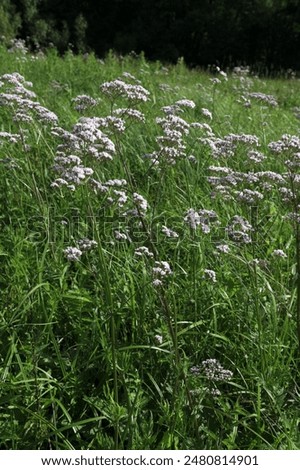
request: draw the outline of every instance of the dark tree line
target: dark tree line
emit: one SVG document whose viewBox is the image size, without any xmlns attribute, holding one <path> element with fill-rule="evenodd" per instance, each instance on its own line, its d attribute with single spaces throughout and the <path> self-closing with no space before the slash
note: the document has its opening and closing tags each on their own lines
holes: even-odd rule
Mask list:
<svg viewBox="0 0 300 470">
<path fill-rule="evenodd" d="M 99 56 L 105 55 L 110 48 L 124 55 L 131 51 L 139 52 L 144 51 L 147 58 L 173 62 L 182 56 L 189 65 L 206 65 L 212 63 L 218 63 L 222 66 L 241 64 L 261 64 L 271 68 L 289 68 L 300 69 L 300 0 L 60 0 L 0 0 L 0 36 L 27 38 L 33 47 L 36 43 L 45 48 L 51 42 L 62 53 L 72 44 L 76 52 L 94 51 Z"/>
</svg>

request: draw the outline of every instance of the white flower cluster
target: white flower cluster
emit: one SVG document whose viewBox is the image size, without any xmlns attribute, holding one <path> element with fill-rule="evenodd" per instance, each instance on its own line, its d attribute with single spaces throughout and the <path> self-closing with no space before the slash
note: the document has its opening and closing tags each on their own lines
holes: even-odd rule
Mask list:
<svg viewBox="0 0 300 470">
<path fill-rule="evenodd" d="M 185 157 L 185 146 L 182 138 L 189 133 L 189 124 L 183 119 L 173 114 L 169 114 L 163 118 L 156 118 L 156 122 L 163 128 L 163 135 L 156 138 L 159 147 L 159 151 L 152 154 L 151 159 L 157 164 L 159 164 L 161 160 L 165 161 L 169 164 L 174 165 L 179 157 Z"/>
<path fill-rule="evenodd" d="M 9 53 L 20 54 L 23 56 L 25 56 L 28 52 L 28 48 L 27 48 L 25 40 L 21 39 L 17 39 L 15 38 L 10 41 L 10 46 L 8 50 Z"/>
<path fill-rule="evenodd" d="M 299 206 L 297 209 L 297 212 L 291 212 L 287 214 L 286 219 L 293 221 L 295 223 L 300 224 L 300 214 L 298 213 L 299 209 Z"/>
<path fill-rule="evenodd" d="M 279 141 L 271 142 L 268 146 L 272 152 L 277 153 L 282 153 L 292 151 L 296 152 L 300 152 L 300 137 L 294 135 L 284 134 L 280 140 Z"/>
<path fill-rule="evenodd" d="M 247 147 L 251 146 L 258 147 L 260 144 L 257 136 L 253 135 L 245 134 L 230 134 L 222 138 L 218 138 L 212 136 L 208 138 L 204 138 L 200 139 L 201 142 L 208 145 L 211 150 L 213 158 L 218 159 L 228 159 L 234 156 L 237 149 L 238 144 L 241 144 Z"/>
<path fill-rule="evenodd" d="M 129 240 L 128 234 L 123 232 L 118 231 L 120 230 L 115 230 L 114 233 L 116 240 L 120 240 L 118 241 L 125 240 Z"/>
<path fill-rule="evenodd" d="M 52 183 L 51 187 L 57 187 L 66 186 L 70 189 L 74 190 L 76 186 L 94 173 L 94 171 L 91 167 L 87 167 L 82 164 L 82 158 L 89 156 L 97 160 L 112 160 L 112 156 L 115 152 L 115 144 L 103 133 L 99 127 L 104 124 L 101 118 L 80 118 L 78 122 L 74 125 L 72 132 L 70 132 L 58 127 L 52 128 L 52 134 L 60 138 L 62 142 L 57 148 L 57 153 L 55 159 L 54 171 L 59 172 L 59 177 Z"/>
<path fill-rule="evenodd" d="M 95 240 L 91 240 L 87 238 L 84 238 L 77 241 L 79 248 L 83 253 L 91 250 L 96 247 L 97 247 L 97 243 Z"/>
<path fill-rule="evenodd" d="M 0 105 L 7 106 L 12 109 L 14 113 L 13 118 L 14 122 L 31 123 L 33 119 L 48 124 L 56 124 L 58 120 L 56 114 L 41 105 L 36 99 L 36 95 L 33 91 L 28 89 L 32 87 L 32 83 L 25 80 L 23 76 L 16 72 L 11 74 L 5 74 L 0 77 Z"/>
<path fill-rule="evenodd" d="M 176 115 L 183 112 L 184 110 L 179 106 L 175 104 L 171 105 L 164 106 L 161 108 L 161 112 L 162 111 L 167 115 Z"/>
<path fill-rule="evenodd" d="M 78 111 L 79 112 L 83 112 L 94 107 L 98 105 L 99 101 L 99 100 L 92 97 L 88 95 L 79 95 L 71 101 L 74 103 L 74 109 Z"/>
<path fill-rule="evenodd" d="M 123 179 L 122 180 L 118 179 L 109 180 L 105 182 L 101 182 L 94 179 L 90 179 L 91 186 L 94 188 L 95 193 L 108 193 L 109 195 L 106 200 L 111 204 L 116 204 L 121 207 L 128 201 L 128 197 L 125 191 L 117 190 L 113 188 L 117 187 L 122 187 L 127 185 L 127 181 Z"/>
<path fill-rule="evenodd" d="M 249 189 L 245 189 L 242 191 L 237 191 L 236 194 L 238 200 L 247 204 L 254 205 L 259 204 L 257 203 L 263 199 L 263 194 L 258 191 L 254 191 Z"/>
<path fill-rule="evenodd" d="M 177 115 L 187 109 L 194 109 L 196 105 L 192 100 L 182 99 L 171 105 L 162 107 L 161 109 L 164 113 L 166 117 L 160 118 L 161 117 L 156 118 L 156 123 L 162 127 L 163 133 L 162 135 L 157 137 L 156 141 L 160 150 L 147 154 L 143 157 L 150 159 L 153 166 L 159 166 L 165 162 L 170 165 L 175 165 L 179 158 L 186 157 L 186 146 L 184 142 L 184 137 L 188 135 L 190 131 L 190 125 L 182 118 Z M 194 157 L 191 155 L 191 162 Z"/>
<path fill-rule="evenodd" d="M 250 70 L 249 66 L 235 66 L 233 69 L 233 76 L 242 77 L 248 76 L 250 74 Z"/>
<path fill-rule="evenodd" d="M 200 218 L 199 214 L 192 208 L 187 211 L 186 215 L 183 220 L 186 223 L 195 231 L 199 224 L 200 226 Z"/>
<path fill-rule="evenodd" d="M 207 180 L 213 187 L 214 191 L 212 195 L 214 197 L 219 194 L 224 199 L 241 201 L 253 205 L 255 205 L 265 197 L 260 190 L 270 191 L 274 187 L 282 186 L 287 184 L 287 178 L 283 175 L 271 171 L 245 172 L 235 171 L 228 167 L 209 166 L 209 170 L 215 173 L 218 176 L 208 176 Z M 244 184 L 257 186 L 257 189 L 246 188 L 237 190 L 236 187 Z"/>
<path fill-rule="evenodd" d="M 98 129 L 107 129 L 108 133 L 110 133 L 110 134 L 115 132 L 122 133 L 125 131 L 125 121 L 122 119 L 118 117 L 114 116 L 105 116 L 107 117 L 99 118 L 92 118 L 93 120 L 96 124 Z M 84 118 L 87 119 L 92 119 L 90 118 Z"/>
<path fill-rule="evenodd" d="M 184 218 L 184 222 L 185 222 L 189 225 L 191 229 L 195 230 L 200 223 L 200 217 L 198 213 L 192 208 L 190 208 L 187 212 L 185 217 Z"/>
<path fill-rule="evenodd" d="M 287 160 L 284 162 L 290 173 L 291 173 L 296 170 L 295 169 L 300 168 L 300 152 L 295 152 L 297 153 L 293 153 L 292 158 Z"/>
<path fill-rule="evenodd" d="M 186 134 L 186 136 L 189 132 L 189 124 L 183 119 L 177 116 L 173 115 L 168 115 L 167 117 L 163 118 L 156 118 L 156 122 L 162 127 L 164 131 L 178 131 L 181 135 Z"/>
<path fill-rule="evenodd" d="M 146 247 L 145 246 L 141 246 L 136 249 L 134 253 L 136 257 L 137 256 L 140 257 L 144 256 L 148 257 L 153 258 L 154 254 Z"/>
<path fill-rule="evenodd" d="M 79 185 L 85 179 L 93 174 L 93 169 L 88 167 L 84 167 L 81 163 L 81 159 L 75 155 L 67 155 L 59 153 L 55 158 L 55 164 L 53 168 L 55 171 L 60 173 L 60 177 L 56 179 L 51 184 L 51 188 L 57 188 L 65 186 L 74 191 L 75 189 L 75 185 Z"/>
<path fill-rule="evenodd" d="M 167 236 L 165 237 L 172 238 L 177 238 L 179 237 L 178 233 L 174 231 L 163 225 L 162 228 L 162 233 L 163 233 Z"/>
<path fill-rule="evenodd" d="M 213 85 L 221 84 L 222 83 L 221 80 L 216 77 L 212 78 L 209 79 Z"/>
<path fill-rule="evenodd" d="M 199 217 L 200 226 L 201 226 L 203 233 L 210 233 L 212 224 L 213 225 L 219 225 L 219 222 L 218 217 L 215 211 L 213 210 L 202 209 L 198 211 Z"/>
<path fill-rule="evenodd" d="M 29 124 L 33 122 L 33 120 L 32 116 L 27 113 L 26 113 L 23 111 L 18 111 L 14 114 L 13 119 L 14 122 L 23 123 L 27 123 Z"/>
<path fill-rule="evenodd" d="M 138 110 L 130 108 L 119 108 L 113 111 L 114 116 L 115 115 L 123 117 L 121 118 L 126 118 L 142 122 L 145 122 L 145 115 L 141 112 Z"/>
<path fill-rule="evenodd" d="M 57 127 L 52 130 L 52 134 L 60 138 L 62 142 L 57 148 L 54 169 L 60 176 L 52 183 L 52 187 L 66 186 L 70 189 L 74 190 L 78 184 L 94 173 L 93 168 L 83 165 L 83 159 L 90 157 L 98 161 L 112 160 L 116 150 L 115 145 L 109 136 L 125 132 L 125 122 L 123 118 L 144 121 L 144 114 L 130 107 L 114 109 L 113 115 L 102 117 L 81 117 L 70 132 Z M 122 77 L 135 82 L 135 84 L 127 83 L 121 78 L 110 82 L 105 82 L 101 87 L 102 92 L 108 96 L 114 101 L 119 97 L 127 98 L 131 103 L 148 100 L 149 92 L 140 85 L 138 81 L 130 73 L 124 73 Z M 126 184 L 125 180 L 110 180 L 103 182 L 90 178 L 89 182 L 96 192 L 106 193 L 110 192 L 106 199 L 107 203 L 123 206 L 127 201 L 128 197 L 126 193 L 112 188 L 116 186 L 122 186 Z M 83 111 L 98 104 L 98 100 L 86 95 L 78 95 L 73 101 L 77 110 Z M 147 201 L 139 195 L 133 194 L 134 205 L 139 208 L 139 215 L 147 210 Z M 77 162 L 73 161 L 76 156 Z"/>
<path fill-rule="evenodd" d="M 69 246 L 64 250 L 64 254 L 68 261 L 80 261 L 81 256 L 86 252 L 90 251 L 91 250 L 97 246 L 97 242 L 93 240 L 91 240 L 87 238 L 84 238 L 77 241 L 77 243 L 78 247 L 73 247 Z"/>
<path fill-rule="evenodd" d="M 211 210 L 203 209 L 196 211 L 192 208 L 187 211 L 184 220 L 190 228 L 194 230 L 200 225 L 203 233 L 210 233 L 212 225 L 219 225 L 218 217 L 215 211 Z"/>
<path fill-rule="evenodd" d="M 208 280 L 214 283 L 218 282 L 217 281 L 216 276 L 216 274 L 214 270 L 207 269 L 204 269 L 204 273 L 203 278 L 204 279 Z"/>
<path fill-rule="evenodd" d="M 208 119 L 212 120 L 213 117 L 211 112 L 207 109 L 205 108 L 201 108 L 201 111 L 203 116 L 208 118 Z"/>
<path fill-rule="evenodd" d="M 262 153 L 256 150 L 249 150 L 247 154 L 248 159 L 252 162 L 257 163 L 261 163 L 264 159 L 265 161 L 266 156 Z"/>
<path fill-rule="evenodd" d="M 252 93 L 247 93 L 247 95 L 249 98 L 253 98 L 268 105 L 275 107 L 278 106 L 278 103 L 276 99 L 273 95 L 267 95 L 263 93 L 259 92 L 250 92 Z"/>
<path fill-rule="evenodd" d="M 112 81 L 103 83 L 100 87 L 102 93 L 106 95 L 114 101 L 115 100 L 120 97 L 126 98 L 128 100 L 132 102 L 137 102 L 141 101 L 144 102 L 148 101 L 150 93 L 145 88 L 138 84 L 129 84 L 120 79 L 117 79 Z"/>
<path fill-rule="evenodd" d="M 32 82 L 26 81 L 24 77 L 20 74 L 18 72 L 14 72 L 14 73 L 2 75 L 0 79 L 0 86 L 2 87 L 5 83 L 11 85 L 13 88 L 15 93 L 25 97 L 36 97 L 35 93 L 26 89 L 26 87 L 30 87 L 30 89 L 33 85 Z"/>
<path fill-rule="evenodd" d="M 230 253 L 230 247 L 226 244 L 219 244 L 221 245 L 217 245 L 216 248 L 220 253 L 224 253 L 226 254 Z"/>
<path fill-rule="evenodd" d="M 205 144 L 208 144 L 212 153 L 213 158 L 218 159 L 224 158 L 227 159 L 234 156 L 235 155 L 236 145 L 231 141 L 225 138 L 224 139 L 212 137 L 210 138 L 206 138 L 200 139 L 200 143 L 201 142 Z"/>
<path fill-rule="evenodd" d="M 278 190 L 284 202 L 292 206 L 294 210 L 287 215 L 287 218 L 296 223 L 300 223 L 300 203 L 299 205 L 300 197 L 299 189 L 300 179 L 299 173 L 300 163 L 300 137 L 295 135 L 284 134 L 279 141 L 271 142 L 268 146 L 272 152 L 281 156 L 286 168 L 287 172 L 281 175 L 276 174 L 276 179 L 274 175 L 273 180 L 276 180 Z"/>
<path fill-rule="evenodd" d="M 156 287 L 160 286 L 163 284 L 162 279 L 172 274 L 172 271 L 168 262 L 164 261 L 156 261 L 154 266 L 152 270 L 154 276 L 153 285 Z"/>
<path fill-rule="evenodd" d="M 235 215 L 232 219 L 231 221 L 226 228 L 226 232 L 228 233 L 229 238 L 233 241 L 237 243 L 244 243 L 246 244 L 251 243 L 251 239 L 250 234 L 253 230 L 253 228 L 249 222 L 243 217 L 241 216 Z"/>
<path fill-rule="evenodd" d="M 126 186 L 127 185 L 127 181 L 124 179 L 111 179 L 113 180 L 108 180 L 104 183 L 102 183 L 106 185 L 105 186 L 113 187 L 117 186 L 118 187 Z"/>
<path fill-rule="evenodd" d="M 180 108 L 187 108 L 194 109 L 196 107 L 196 103 L 195 105 L 194 101 L 186 99 L 183 99 L 176 101 L 175 104 L 176 105 Z"/>
<path fill-rule="evenodd" d="M 176 101 L 173 105 L 164 106 L 160 109 L 167 115 L 175 115 L 181 113 L 182 113 L 187 109 L 194 109 L 196 106 L 195 102 L 191 100 L 187 99 L 183 99 Z"/>
<path fill-rule="evenodd" d="M 260 145 L 258 137 L 256 135 L 246 134 L 233 134 L 231 133 L 225 137 L 226 140 L 230 142 L 247 144 L 248 145 L 257 147 Z"/>
<path fill-rule="evenodd" d="M 144 215 L 147 210 L 148 204 L 147 200 L 144 197 L 137 193 L 135 193 L 133 194 L 133 198 L 134 204 L 138 207 L 140 215 Z"/>
<path fill-rule="evenodd" d="M 226 369 L 222 366 L 218 360 L 214 359 L 209 359 L 202 361 L 202 367 L 203 367 L 206 378 L 211 381 L 230 381 L 233 375 L 233 374 L 230 370 Z"/>
<path fill-rule="evenodd" d="M 286 181 L 283 175 L 281 174 L 270 171 L 259 171 L 261 172 L 256 172 L 255 175 L 261 180 L 266 180 L 281 184 L 285 184 Z"/>
<path fill-rule="evenodd" d="M 154 336 L 154 340 L 156 344 L 161 345 L 163 342 L 163 338 L 162 336 L 157 334 L 157 335 Z"/>
<path fill-rule="evenodd" d="M 21 138 L 21 135 L 17 134 L 14 134 L 6 132 L 0 132 L 0 145 L 4 141 L 9 143 L 12 144 L 19 142 L 20 142 Z"/>
<path fill-rule="evenodd" d="M 117 118 L 108 117 L 106 118 L 91 118 L 83 117 L 73 126 L 73 130 L 72 132 L 79 141 L 85 152 L 90 153 L 94 157 L 99 154 L 99 151 L 104 151 L 110 153 L 115 153 L 115 146 L 111 140 L 102 132 L 101 128 L 107 128 L 111 124 L 112 126 L 116 122 Z M 115 128 L 120 128 L 120 124 L 123 130 L 123 120 L 118 120 Z"/>
<path fill-rule="evenodd" d="M 126 217 L 129 216 L 140 219 L 144 217 L 146 213 L 148 207 L 148 203 L 146 199 L 141 195 L 137 193 L 133 193 L 130 197 L 131 198 L 127 197 L 127 198 L 130 203 L 129 207 L 122 215 Z M 143 225 L 142 224 L 141 219 L 139 222 L 139 226 Z"/>
<path fill-rule="evenodd" d="M 215 359 L 207 359 L 201 362 L 201 366 L 194 366 L 190 368 L 190 373 L 193 375 L 198 376 L 204 373 L 205 377 L 210 381 L 218 382 L 222 381 L 226 382 L 231 380 L 233 374 L 230 370 L 223 368 L 219 361 Z"/>
<path fill-rule="evenodd" d="M 82 255 L 82 251 L 79 249 L 75 247 L 68 247 L 64 250 L 64 254 L 68 260 L 69 261 L 80 261 L 80 259 Z"/>
<path fill-rule="evenodd" d="M 115 204 L 119 207 L 123 207 L 126 202 L 127 202 L 128 198 L 128 197 L 125 191 L 121 191 L 113 189 L 111 193 L 111 196 L 107 198 L 107 201 L 111 203 L 111 204 Z"/>
<path fill-rule="evenodd" d="M 287 258 L 287 254 L 282 250 L 281 249 L 277 249 L 273 251 L 272 255 L 278 257 L 283 258 Z"/>
</svg>

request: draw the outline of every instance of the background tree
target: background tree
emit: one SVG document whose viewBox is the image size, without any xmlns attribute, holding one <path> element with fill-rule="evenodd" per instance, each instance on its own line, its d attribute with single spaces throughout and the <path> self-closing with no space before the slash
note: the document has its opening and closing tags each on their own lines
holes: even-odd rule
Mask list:
<svg viewBox="0 0 300 470">
<path fill-rule="evenodd" d="M 219 63 L 222 67 L 244 63 L 271 68 L 300 68 L 300 0 L 220 0 L 38 0 L 0 0 L 1 12 L 0 26 L 8 37 L 18 33 L 23 38 L 29 37 L 32 45 L 36 43 L 46 47 L 51 41 L 62 54 L 72 44 L 76 52 L 92 50 L 99 56 L 105 55 L 110 48 L 122 54 L 135 50 L 138 54 L 142 50 L 148 58 L 174 62 L 183 56 L 188 64 L 204 66 L 211 63 Z"/>
<path fill-rule="evenodd" d="M 0 0 L 0 37 L 3 41 L 7 42 L 16 36 L 21 25 L 21 19 L 20 15 L 16 13 L 15 5 L 9 0 Z"/>
</svg>

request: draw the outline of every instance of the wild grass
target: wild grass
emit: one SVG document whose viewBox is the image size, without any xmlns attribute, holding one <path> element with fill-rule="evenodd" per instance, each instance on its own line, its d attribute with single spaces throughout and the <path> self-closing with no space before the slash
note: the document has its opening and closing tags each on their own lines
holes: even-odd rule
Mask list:
<svg viewBox="0 0 300 470">
<path fill-rule="evenodd" d="M 143 57 L 117 57 L 110 53 L 104 61 L 70 54 L 60 59 L 53 50 L 42 56 L 18 53 L 11 54 L 0 49 L 0 76 L 17 72 L 30 81 L 40 103 L 58 116 L 58 125 L 69 132 L 81 116 L 74 108 L 73 98 L 83 94 L 101 99 L 96 107 L 84 113 L 90 117 L 106 117 L 117 107 L 128 106 L 122 98 L 116 103 L 101 92 L 100 85 L 122 76 L 124 72 L 133 74 L 150 93 L 149 100 L 137 106 L 145 116 L 145 122 L 128 121 L 124 134 L 111 130 L 108 134 L 117 149 L 111 161 L 94 161 L 84 154 L 85 163 L 95 169 L 92 177 L 102 182 L 125 179 L 127 201 L 124 206 L 108 198 L 116 195 L 92 191 L 89 175 L 72 191 L 65 187 L 50 187 L 57 175 L 53 168 L 60 139 L 51 132 L 51 125 L 36 119 L 30 124 L 13 122 L 14 107 L 0 103 L 0 131 L 21 135 L 21 140 L 14 144 L 0 137 L 0 253 L 1 261 L 0 284 L 0 449 L 300 449 L 299 376 L 299 276 L 298 193 L 294 177 L 289 180 L 284 161 L 300 150 L 290 146 L 276 154 L 268 145 L 286 134 L 299 136 L 299 110 L 300 82 L 296 79 L 267 79 L 229 74 L 228 79 L 216 72 L 219 83 L 214 84 L 207 72 L 187 70 L 182 61 L 172 68 L 146 62 Z M 164 133 L 155 119 L 167 117 L 161 109 L 183 99 L 192 100 L 197 105 L 178 115 L 188 123 L 208 124 L 213 131 L 189 127 L 189 134 L 180 133 L 186 148 L 174 164 L 162 157 L 158 167 L 145 156 L 159 149 L 156 138 Z M 217 159 L 206 139 L 222 139 L 230 134 L 256 136 L 265 159 L 259 164 L 248 158 L 249 143 L 238 142 L 230 158 L 225 159 L 223 150 Z M 286 178 L 285 185 L 270 181 L 262 188 L 263 199 L 250 202 L 239 199 L 235 191 L 247 188 L 247 174 L 271 171 Z M 209 181 L 211 165 L 229 168 L 245 176 L 220 195 Z M 96 241 L 95 247 L 74 261 L 69 261 L 63 252 L 85 238 Z M 240 243 L 229 230 L 235 215 L 245 218 L 252 227 L 249 231 L 240 228 L 243 237 L 249 236 L 252 242 Z M 278 102 L 277 107 L 252 98 L 250 107 L 244 106 L 250 91 L 273 95 Z M 201 216 L 194 230 L 187 216 L 189 209 L 215 211 L 217 217 Z M 294 220 L 286 217 L 290 211 L 278 190 L 281 186 L 291 188 Z M 156 263 L 167 262 L 172 274 L 155 274 Z M 134 251 L 143 245 L 152 252 L 154 257 L 137 256 Z M 142 210 L 133 193 L 141 195 L 148 203 L 147 210 Z M 163 226 L 178 234 L 167 238 Z M 212 120 L 203 115 L 202 107 L 212 112 Z"/>
</svg>

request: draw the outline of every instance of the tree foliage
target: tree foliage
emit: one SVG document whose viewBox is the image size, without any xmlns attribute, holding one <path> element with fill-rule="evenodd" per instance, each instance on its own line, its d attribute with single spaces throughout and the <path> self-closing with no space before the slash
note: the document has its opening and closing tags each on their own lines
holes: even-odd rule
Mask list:
<svg viewBox="0 0 300 470">
<path fill-rule="evenodd" d="M 218 63 L 223 66 L 241 63 L 254 64 L 264 64 L 269 67 L 300 68 L 300 58 L 298 52 L 300 48 L 300 2 L 295 0 L 219 0 L 65 0 L 0 0 L 0 31 L 9 37 L 17 33 L 23 38 L 29 37 L 32 44 L 38 43 L 42 46 L 47 46 L 51 41 L 62 53 L 72 44 L 76 52 L 92 50 L 101 56 L 111 49 L 124 54 L 133 50 L 138 53 L 144 51 L 148 58 L 174 62 L 183 56 L 189 65 L 206 65 L 210 63 Z"/>
<path fill-rule="evenodd" d="M 10 0 L 0 0 L 0 39 L 7 41 L 14 38 L 17 34 L 21 24 L 21 19 L 20 15 L 16 13 L 16 9 Z"/>
</svg>

